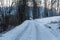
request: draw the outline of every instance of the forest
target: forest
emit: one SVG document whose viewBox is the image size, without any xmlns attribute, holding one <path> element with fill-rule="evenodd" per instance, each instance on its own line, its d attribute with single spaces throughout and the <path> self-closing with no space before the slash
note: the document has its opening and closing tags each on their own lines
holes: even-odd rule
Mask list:
<svg viewBox="0 0 60 40">
<path fill-rule="evenodd" d="M 10 0 L 6 1 L 8 0 L 2 0 L 4 1 L 0 0 L 0 32 L 6 31 L 6 30 L 11 28 L 12 26 L 14 29 L 15 26 L 20 25 L 23 21 L 28 20 L 42 18 L 55 16 L 60 16 L 60 0 Z"/>
</svg>

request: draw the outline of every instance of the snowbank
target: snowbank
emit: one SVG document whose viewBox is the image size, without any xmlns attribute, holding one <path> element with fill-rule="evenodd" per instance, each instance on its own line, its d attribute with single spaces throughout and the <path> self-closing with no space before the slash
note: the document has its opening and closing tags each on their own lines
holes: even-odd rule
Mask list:
<svg viewBox="0 0 60 40">
<path fill-rule="evenodd" d="M 60 16 L 56 16 L 52 17 L 44 18 L 39 19 L 35 19 L 36 21 L 44 24 L 57 21 L 57 22 L 60 21 Z"/>
</svg>

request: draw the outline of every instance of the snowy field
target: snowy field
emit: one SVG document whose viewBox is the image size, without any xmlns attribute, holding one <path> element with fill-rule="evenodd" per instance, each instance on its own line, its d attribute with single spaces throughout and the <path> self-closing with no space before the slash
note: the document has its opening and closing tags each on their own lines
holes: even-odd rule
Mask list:
<svg viewBox="0 0 60 40">
<path fill-rule="evenodd" d="M 2 37 L 1 35 L 0 40 L 60 40 L 60 21 L 59 23 L 60 19 L 60 16 L 56 16 L 54 17 L 42 18 L 42 19 L 28 20 L 24 21 L 21 25 L 19 25 L 13 29 L 4 34 L 2 34 Z"/>
</svg>

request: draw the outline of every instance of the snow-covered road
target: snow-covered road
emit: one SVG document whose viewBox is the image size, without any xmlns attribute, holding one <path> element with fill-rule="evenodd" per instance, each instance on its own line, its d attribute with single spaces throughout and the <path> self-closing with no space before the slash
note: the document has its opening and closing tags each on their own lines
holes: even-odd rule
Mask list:
<svg viewBox="0 0 60 40">
<path fill-rule="evenodd" d="M 58 21 L 56 22 L 60 21 L 60 16 L 56 16 L 56 17 L 45 18 L 41 19 L 29 20 L 27 20 L 20 25 L 19 25 L 13 29 L 6 33 L 1 36 L 3 37 L 0 37 L 0 40 L 60 40 L 60 36 L 59 33 L 60 35 L 60 30 L 56 28 L 60 27 L 59 26 L 59 23 L 53 23 L 53 24 L 50 22 L 54 22 Z"/>
</svg>

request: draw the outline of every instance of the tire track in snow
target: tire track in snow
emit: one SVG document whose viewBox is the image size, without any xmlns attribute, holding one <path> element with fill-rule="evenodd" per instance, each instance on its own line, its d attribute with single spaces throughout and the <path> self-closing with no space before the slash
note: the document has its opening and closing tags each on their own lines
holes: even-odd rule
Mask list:
<svg viewBox="0 0 60 40">
<path fill-rule="evenodd" d="M 48 40 L 48 39 L 51 40 L 57 40 L 57 38 L 52 34 L 51 34 L 50 30 L 46 28 L 44 24 L 38 23 L 40 22 L 35 21 L 38 27 L 38 32 L 39 30 L 38 34 L 39 32 L 38 39 L 39 40 Z M 50 34 L 50 35 L 49 36 L 49 34 Z M 44 35 L 45 35 L 45 36 L 44 37 Z M 43 39 L 43 38 L 44 38 L 45 39 Z M 46 38 L 47 38 L 47 39 L 46 39 Z"/>
<path fill-rule="evenodd" d="M 28 28 L 28 27 L 30 24 L 30 22 L 29 22 L 22 32 L 18 34 L 15 40 L 20 40 L 20 39 Z"/>
<path fill-rule="evenodd" d="M 40 28 L 40 26 L 37 21 L 35 21 L 35 25 L 36 31 L 36 40 L 41 40 L 40 33 L 39 26 Z"/>
</svg>

